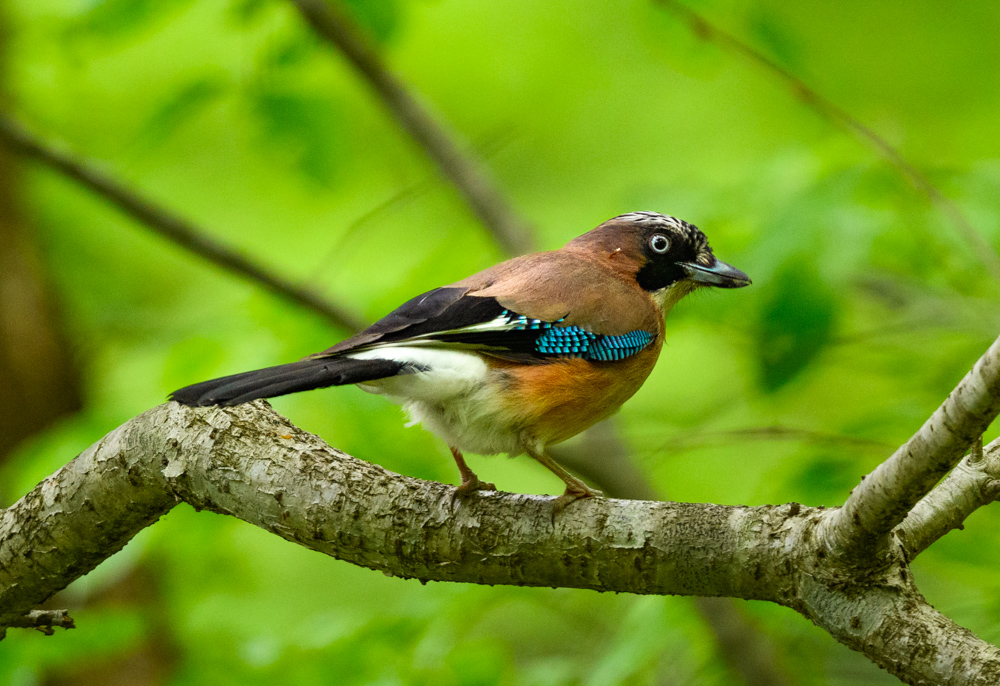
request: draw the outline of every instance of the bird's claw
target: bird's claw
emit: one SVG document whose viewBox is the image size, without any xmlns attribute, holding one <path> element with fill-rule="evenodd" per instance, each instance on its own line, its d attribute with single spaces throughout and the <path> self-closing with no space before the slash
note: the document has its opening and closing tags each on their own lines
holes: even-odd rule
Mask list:
<svg viewBox="0 0 1000 686">
<path fill-rule="evenodd" d="M 567 487 L 566 491 L 560 496 L 554 499 L 553 503 L 552 520 L 554 525 L 557 516 L 569 505 L 578 500 L 591 497 L 604 497 L 603 491 L 588 487 L 580 489 Z"/>
<path fill-rule="evenodd" d="M 464 480 L 455 490 L 452 495 L 452 502 L 453 506 L 459 499 L 464 499 L 477 492 L 482 491 L 497 491 L 494 483 L 482 481 L 474 476 L 470 479 Z"/>
</svg>

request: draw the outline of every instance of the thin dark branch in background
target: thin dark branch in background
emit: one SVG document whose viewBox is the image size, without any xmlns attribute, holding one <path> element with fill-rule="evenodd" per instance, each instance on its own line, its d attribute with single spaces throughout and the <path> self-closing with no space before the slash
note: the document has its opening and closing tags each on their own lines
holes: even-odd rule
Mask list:
<svg viewBox="0 0 1000 686">
<path fill-rule="evenodd" d="M 743 611 L 737 601 L 728 598 L 708 597 L 694 597 L 693 602 L 697 611 L 712 633 L 720 653 L 735 673 L 740 676 L 747 686 L 790 686 L 795 682 L 782 664 L 775 642 L 757 622 Z"/>
<path fill-rule="evenodd" d="M 895 449 L 892 444 L 880 441 L 844 435 L 776 425 L 717 431 L 696 432 L 675 437 L 660 446 L 654 453 L 677 452 L 694 449 L 712 443 L 723 444 L 733 441 L 780 441 L 784 440 L 840 446 L 851 448 L 885 451 Z"/>
<path fill-rule="evenodd" d="M 795 96 L 821 116 L 850 132 L 871 146 L 880 155 L 894 166 L 916 189 L 927 197 L 955 226 L 996 280 L 1000 280 L 1000 258 L 994 249 L 972 225 L 956 203 L 943 194 L 922 172 L 905 158 L 901 151 L 873 130 L 830 100 L 820 94 L 801 79 L 755 48 L 709 22 L 701 15 L 676 0 L 654 0 L 657 4 L 674 12 L 686 20 L 700 38 L 715 43 L 740 54 L 761 66 L 781 79 Z"/>
<path fill-rule="evenodd" d="M 530 251 L 533 245 L 527 224 L 518 216 L 495 186 L 487 171 L 458 140 L 454 133 L 448 132 L 401 80 L 391 73 L 363 31 L 344 11 L 321 0 L 291 0 L 317 34 L 335 46 L 351 63 L 376 93 L 386 108 L 455 186 L 476 215 L 507 253 L 518 254 Z"/>
<path fill-rule="evenodd" d="M 0 141 L 16 153 L 35 159 L 79 183 L 112 203 L 120 210 L 167 240 L 243 278 L 258 284 L 271 292 L 318 314 L 336 326 L 351 331 L 363 328 L 363 323 L 359 317 L 341 306 L 331 303 L 312 291 L 297 285 L 259 265 L 232 248 L 209 237 L 206 231 L 149 200 L 99 169 L 93 162 L 66 153 L 30 133 L 8 115 L 0 113 Z"/>
<path fill-rule="evenodd" d="M 0 464 L 4 463 L 22 445 L 61 420 L 78 412 L 84 405 L 80 368 L 79 350 L 71 344 L 61 299 L 53 286 L 52 274 L 39 255 L 37 231 L 24 213 L 22 193 L 23 165 L 9 152 L 0 148 L 0 380 Z M 0 11 L 0 94 L 3 87 L 3 30 L 5 15 Z"/>
</svg>

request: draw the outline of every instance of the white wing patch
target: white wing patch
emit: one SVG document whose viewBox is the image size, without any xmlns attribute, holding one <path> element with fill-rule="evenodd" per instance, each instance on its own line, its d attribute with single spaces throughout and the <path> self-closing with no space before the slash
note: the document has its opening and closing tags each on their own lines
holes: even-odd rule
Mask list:
<svg viewBox="0 0 1000 686">
<path fill-rule="evenodd" d="M 470 393 L 485 384 L 488 369 L 484 360 L 476 354 L 459 350 L 439 349 L 398 344 L 381 346 L 367 351 L 345 355 L 351 358 L 364 360 L 377 359 L 387 359 L 412 364 L 427 370 L 401 374 L 360 385 L 366 390 L 406 399 L 430 402 L 442 402 Z"/>
<path fill-rule="evenodd" d="M 428 344 L 441 345 L 443 344 L 439 341 L 434 338 L 444 335 L 498 331 L 512 331 L 518 329 L 519 325 L 517 321 L 513 321 L 509 314 L 505 313 L 489 321 L 459 328 L 435 331 L 408 338 L 402 341 L 380 344 L 376 344 L 376 348 L 381 347 L 407 347 L 413 345 L 424 345 Z"/>
</svg>

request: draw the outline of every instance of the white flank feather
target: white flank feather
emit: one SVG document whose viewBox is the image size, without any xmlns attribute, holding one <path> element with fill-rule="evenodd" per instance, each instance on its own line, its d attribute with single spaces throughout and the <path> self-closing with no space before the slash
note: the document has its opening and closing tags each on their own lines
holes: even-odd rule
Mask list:
<svg viewBox="0 0 1000 686">
<path fill-rule="evenodd" d="M 400 374 L 392 377 L 359 384 L 363 390 L 384 395 L 403 404 L 413 423 L 419 423 L 459 449 L 482 454 L 508 453 L 514 455 L 522 452 L 519 427 L 514 426 L 514 417 L 499 401 L 500 374 L 490 370 L 483 358 L 473 352 L 417 346 L 382 346 L 377 348 L 348 355 L 356 359 L 389 359 L 418 365 L 426 370 Z"/>
</svg>

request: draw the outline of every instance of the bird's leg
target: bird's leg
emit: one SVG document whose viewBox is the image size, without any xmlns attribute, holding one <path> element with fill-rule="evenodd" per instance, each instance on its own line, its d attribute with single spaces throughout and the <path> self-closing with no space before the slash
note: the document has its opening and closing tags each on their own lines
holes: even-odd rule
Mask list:
<svg viewBox="0 0 1000 686">
<path fill-rule="evenodd" d="M 584 482 L 571 474 L 555 461 L 543 450 L 528 449 L 526 452 L 565 482 L 566 488 L 564 494 L 555 499 L 553 517 L 573 502 L 581 498 L 592 497 L 603 497 L 603 492 L 590 487 Z"/>
<path fill-rule="evenodd" d="M 455 447 L 449 446 L 452 454 L 459 469 L 462 481 L 456 490 L 455 497 L 465 497 L 474 492 L 481 491 L 495 491 L 497 487 L 492 483 L 481 481 L 478 477 L 467 465 L 461 452 Z"/>
</svg>

